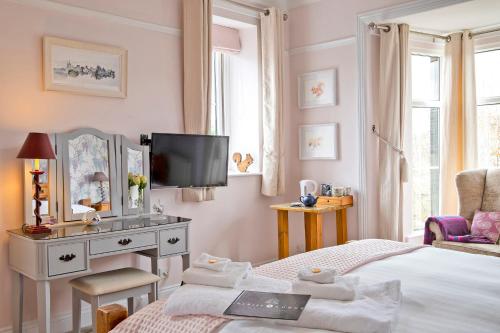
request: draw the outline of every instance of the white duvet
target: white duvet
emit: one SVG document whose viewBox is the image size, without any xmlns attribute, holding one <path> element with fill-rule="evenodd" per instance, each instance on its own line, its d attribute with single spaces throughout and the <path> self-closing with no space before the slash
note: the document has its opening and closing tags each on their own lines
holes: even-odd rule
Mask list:
<svg viewBox="0 0 500 333">
<path fill-rule="evenodd" d="M 403 298 L 395 333 L 500 333 L 500 258 L 465 253 L 427 247 L 404 255 L 399 255 L 367 264 L 350 272 L 360 276 L 363 282 L 370 283 L 386 281 L 388 279 L 400 279 Z M 220 333 L 278 333 L 285 332 L 300 333 L 325 332 L 324 331 L 259 324 L 246 320 L 230 321 L 220 329 Z"/>
</svg>

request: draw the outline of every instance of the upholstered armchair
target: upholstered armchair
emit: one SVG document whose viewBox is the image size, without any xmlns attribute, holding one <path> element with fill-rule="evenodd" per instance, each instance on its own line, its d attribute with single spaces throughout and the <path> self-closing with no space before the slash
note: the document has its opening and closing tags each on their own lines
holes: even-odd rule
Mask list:
<svg viewBox="0 0 500 333">
<path fill-rule="evenodd" d="M 456 176 L 456 182 L 459 198 L 459 215 L 465 218 L 467 221 L 469 232 L 472 224 L 475 211 L 478 210 L 490 212 L 500 212 L 500 169 L 479 169 L 473 170 L 463 171 Z M 485 244 L 467 243 L 451 242 L 443 239 L 443 235 L 437 223 L 432 221 L 428 227 L 435 234 L 435 239 L 431 244 L 436 247 L 472 253 L 491 255 L 500 257 L 500 246 L 497 244 Z"/>
</svg>

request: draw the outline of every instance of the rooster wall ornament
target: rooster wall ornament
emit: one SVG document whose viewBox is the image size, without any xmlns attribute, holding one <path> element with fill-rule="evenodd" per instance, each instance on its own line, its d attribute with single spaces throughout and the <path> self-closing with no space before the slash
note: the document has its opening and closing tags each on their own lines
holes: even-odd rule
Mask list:
<svg viewBox="0 0 500 333">
<path fill-rule="evenodd" d="M 242 158 L 242 154 L 238 152 L 237 152 L 233 154 L 233 160 L 236 164 L 239 171 L 242 172 L 247 172 L 248 167 L 252 164 L 253 164 L 254 160 L 251 154 L 246 154 L 246 157 L 243 161 Z"/>
</svg>

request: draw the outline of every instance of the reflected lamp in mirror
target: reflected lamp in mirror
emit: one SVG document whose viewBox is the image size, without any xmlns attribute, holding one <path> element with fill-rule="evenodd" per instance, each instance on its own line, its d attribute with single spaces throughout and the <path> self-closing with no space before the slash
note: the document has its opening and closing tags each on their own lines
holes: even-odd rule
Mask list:
<svg viewBox="0 0 500 333">
<path fill-rule="evenodd" d="M 100 203 L 106 202 L 106 192 L 105 192 L 103 183 L 109 181 L 109 179 L 105 173 L 103 172 L 95 172 L 92 178 L 92 181 L 95 182 L 99 182 L 100 186 L 99 188 L 100 190 L 101 199 Z"/>
<path fill-rule="evenodd" d="M 17 158 L 24 159 L 34 159 L 34 170 L 29 171 L 33 176 L 33 180 L 35 187 L 35 192 L 33 198 L 35 201 L 35 207 L 34 212 L 36 221 L 36 225 L 32 226 L 24 225 L 23 228 L 24 232 L 32 234 L 46 233 L 50 233 L 50 229 L 45 226 L 41 225 L 42 218 L 40 212 L 41 202 L 40 198 L 41 192 L 41 187 L 39 179 L 40 175 L 44 174 L 44 170 L 40 170 L 40 159 L 46 160 L 51 159 L 56 159 L 49 137 L 46 133 L 29 133 L 20 151 L 17 156 Z"/>
</svg>

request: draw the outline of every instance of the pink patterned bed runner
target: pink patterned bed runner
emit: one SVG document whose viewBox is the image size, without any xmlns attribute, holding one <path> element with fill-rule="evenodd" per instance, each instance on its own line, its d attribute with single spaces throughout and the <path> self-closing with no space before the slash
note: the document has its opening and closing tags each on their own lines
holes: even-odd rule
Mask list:
<svg viewBox="0 0 500 333">
<path fill-rule="evenodd" d="M 315 266 L 336 268 L 339 274 L 344 274 L 368 263 L 386 258 L 411 252 L 422 247 L 417 245 L 386 240 L 370 239 L 348 243 L 344 245 L 325 248 L 297 255 L 267 264 L 254 269 L 256 274 L 279 279 L 294 280 L 300 268 Z M 142 309 L 118 325 L 112 332 L 117 333 L 195 333 L 212 332 L 228 320 L 210 316 L 198 316 L 170 317 L 163 314 L 164 300 L 160 300 Z"/>
</svg>

